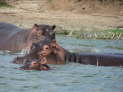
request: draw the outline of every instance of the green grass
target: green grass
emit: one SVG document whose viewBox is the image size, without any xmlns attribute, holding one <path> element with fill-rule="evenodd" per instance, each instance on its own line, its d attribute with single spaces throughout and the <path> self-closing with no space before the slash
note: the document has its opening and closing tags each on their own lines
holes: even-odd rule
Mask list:
<svg viewBox="0 0 123 92">
<path fill-rule="evenodd" d="M 12 6 L 5 2 L 1 1 L 0 2 L 0 8 L 3 7 L 12 7 Z"/>
<path fill-rule="evenodd" d="M 116 39 L 120 40 L 123 39 L 123 29 L 109 29 L 111 30 L 97 31 L 88 32 L 86 31 L 80 31 L 82 30 L 78 31 L 73 31 L 71 35 L 69 35 L 71 32 L 71 30 L 64 30 L 58 33 L 60 34 L 67 35 L 78 38 L 85 39 Z"/>
<path fill-rule="evenodd" d="M 47 1 L 52 2 L 54 0 L 49 0 Z"/>
<path fill-rule="evenodd" d="M 106 31 L 116 33 L 123 33 L 123 29 L 113 29 L 109 30 L 104 30 Z"/>
<path fill-rule="evenodd" d="M 95 47 L 95 45 L 85 44 L 77 44 L 77 45 L 85 47 Z M 72 44 L 70 45 L 74 45 L 76 44 Z"/>
</svg>

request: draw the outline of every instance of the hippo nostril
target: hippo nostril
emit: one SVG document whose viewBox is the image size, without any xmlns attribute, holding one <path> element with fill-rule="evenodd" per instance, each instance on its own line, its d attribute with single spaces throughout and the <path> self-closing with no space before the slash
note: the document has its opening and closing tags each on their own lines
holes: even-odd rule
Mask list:
<svg viewBox="0 0 123 92">
<path fill-rule="evenodd" d="M 32 62 L 32 64 L 38 64 L 36 62 Z"/>
<path fill-rule="evenodd" d="M 44 49 L 50 49 L 48 47 Z"/>
<path fill-rule="evenodd" d="M 36 64 L 38 63 L 34 63 L 32 64 Z"/>
</svg>

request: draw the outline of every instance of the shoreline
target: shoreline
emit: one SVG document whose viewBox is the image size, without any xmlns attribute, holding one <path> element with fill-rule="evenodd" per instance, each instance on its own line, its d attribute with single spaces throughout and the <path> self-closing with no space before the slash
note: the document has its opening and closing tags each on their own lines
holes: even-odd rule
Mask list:
<svg viewBox="0 0 123 92">
<path fill-rule="evenodd" d="M 31 0 L 30 3 L 28 7 L 26 7 L 27 4 L 23 7 L 23 3 L 20 3 L 20 6 L 15 5 L 14 7 L 8 7 L 0 8 L 0 22 L 4 22 L 11 23 L 23 28 L 30 28 L 34 25 L 32 24 L 43 24 L 54 25 L 54 23 L 57 27 L 56 28 L 56 33 L 64 34 L 66 35 L 75 37 L 85 39 L 83 38 L 96 39 L 123 39 L 123 32 L 120 33 L 114 32 L 105 31 L 108 30 L 121 30 L 123 31 L 123 17 L 122 15 L 101 13 L 89 13 L 91 14 L 85 13 L 81 14 L 68 11 L 56 10 L 58 11 L 49 10 L 43 11 L 39 10 L 35 11 L 37 6 L 33 7 L 30 9 L 31 5 L 33 6 L 31 2 Z M 120 29 L 121 28 L 117 28 L 121 26 L 122 28 Z M 29 3 L 30 2 L 25 2 L 25 3 Z M 36 5 L 37 5 L 36 1 L 35 4 Z M 44 10 L 44 7 L 43 8 Z"/>
</svg>

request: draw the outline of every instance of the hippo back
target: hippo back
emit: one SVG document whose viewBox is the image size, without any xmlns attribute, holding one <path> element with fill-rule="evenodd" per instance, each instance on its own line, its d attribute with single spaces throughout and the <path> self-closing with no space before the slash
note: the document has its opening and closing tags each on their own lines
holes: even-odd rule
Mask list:
<svg viewBox="0 0 123 92">
<path fill-rule="evenodd" d="M 16 34 L 21 31 L 25 29 L 23 29 L 18 27 L 12 24 L 6 23 L 4 23 L 0 22 L 0 42 L 4 41 Z"/>
<path fill-rule="evenodd" d="M 0 50 L 4 50 L 4 47 L 6 51 L 8 49 L 9 51 L 9 48 L 13 49 L 14 48 L 13 44 L 17 44 L 15 43 L 18 42 L 18 38 L 17 40 L 18 36 L 17 38 L 18 34 L 18 33 L 22 33 L 26 31 L 25 30 L 16 26 L 12 24 L 0 22 Z"/>
<path fill-rule="evenodd" d="M 44 24 L 38 25 L 39 24 L 34 24 L 32 28 L 28 30 L 25 30 L 16 26 L 12 24 L 6 23 L 0 23 L 0 50 L 18 51 L 26 48 L 30 48 L 32 44 L 32 43 L 36 43 L 42 41 L 46 39 L 50 40 L 54 40 L 55 38 L 55 32 L 54 30 L 56 26 L 54 25 L 48 25 Z"/>
<path fill-rule="evenodd" d="M 75 62 L 78 62 L 84 64 L 88 64 L 102 66 L 123 66 L 123 54 L 119 54 L 105 53 L 79 53 L 81 54 L 75 54 L 77 55 L 75 56 L 79 58 L 79 60 Z"/>
</svg>

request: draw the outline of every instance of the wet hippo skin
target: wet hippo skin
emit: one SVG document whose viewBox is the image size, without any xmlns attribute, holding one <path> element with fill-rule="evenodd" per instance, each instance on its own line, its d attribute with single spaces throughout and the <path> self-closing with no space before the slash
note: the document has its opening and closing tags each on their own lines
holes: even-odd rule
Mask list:
<svg viewBox="0 0 123 92">
<path fill-rule="evenodd" d="M 36 48 L 32 49 L 32 51 L 25 57 L 19 57 L 22 59 L 15 59 L 14 62 L 17 63 L 21 63 L 25 60 L 22 60 L 29 57 L 30 58 L 37 58 L 38 60 L 38 53 L 45 57 L 47 60 L 47 64 L 65 64 L 71 62 L 83 64 L 89 65 L 88 64 L 92 65 L 103 66 L 123 66 L 123 54 L 118 54 L 104 53 L 100 54 L 102 53 L 74 53 L 70 52 L 67 50 L 63 48 L 58 44 L 57 45 L 56 41 L 50 41 L 50 42 L 46 40 L 45 40 L 41 43 L 37 43 L 36 47 L 34 46 Z"/>
<path fill-rule="evenodd" d="M 39 64 L 41 63 L 35 60 L 29 60 L 29 61 L 25 63 L 22 67 L 19 68 L 22 70 L 39 70 L 39 71 L 43 70 L 48 71 L 46 70 L 51 70 L 49 66 L 46 64 Z"/>
<path fill-rule="evenodd" d="M 34 59 L 39 59 L 39 54 L 38 54 L 42 48 L 41 47 L 45 45 L 45 44 L 50 45 L 50 42 L 53 40 L 46 39 L 42 41 L 34 44 L 32 44 L 31 49 L 29 53 L 21 57 L 17 57 L 13 59 L 15 60 L 11 61 L 16 64 L 23 64 L 27 62 L 29 61 L 27 60 Z M 53 52 L 50 57 L 52 58 L 53 56 L 53 60 L 55 56 L 56 56 Z M 54 59 L 52 63 L 53 65 L 54 63 Z M 49 57 L 49 56 L 48 55 L 48 57 Z M 51 59 L 50 60 L 51 62 Z"/>
<path fill-rule="evenodd" d="M 58 44 L 56 42 L 52 42 L 49 44 L 49 48 L 51 45 L 52 49 L 52 52 L 50 53 L 46 56 L 47 60 L 47 63 L 58 64 L 64 64 L 68 62 L 73 62 L 77 63 L 86 64 L 86 65 L 88 64 L 100 66 L 123 66 L 123 54 L 119 54 L 103 53 L 74 53 L 70 52 L 67 50 L 63 48 Z M 43 47 L 48 44 L 45 44 L 40 47 L 42 48 L 40 52 L 46 52 L 48 51 L 43 48 Z"/>
<path fill-rule="evenodd" d="M 75 62 L 83 64 L 88 64 L 100 66 L 123 66 L 123 55 L 113 54 L 103 54 L 99 53 L 101 54 L 97 53 L 69 53 L 71 54 L 67 57 L 66 55 L 66 59 L 71 62 Z"/>
<path fill-rule="evenodd" d="M 25 48 L 31 48 L 29 47 L 33 44 L 31 43 L 36 43 L 45 39 L 45 38 L 50 39 L 55 39 L 55 35 L 54 28 L 55 30 L 55 25 L 52 26 L 43 24 L 39 25 L 38 24 L 34 24 L 34 26 L 32 27 L 33 28 L 28 30 L 20 28 L 12 24 L 0 22 L 0 50 L 4 50 L 15 51 L 21 50 Z"/>
</svg>

